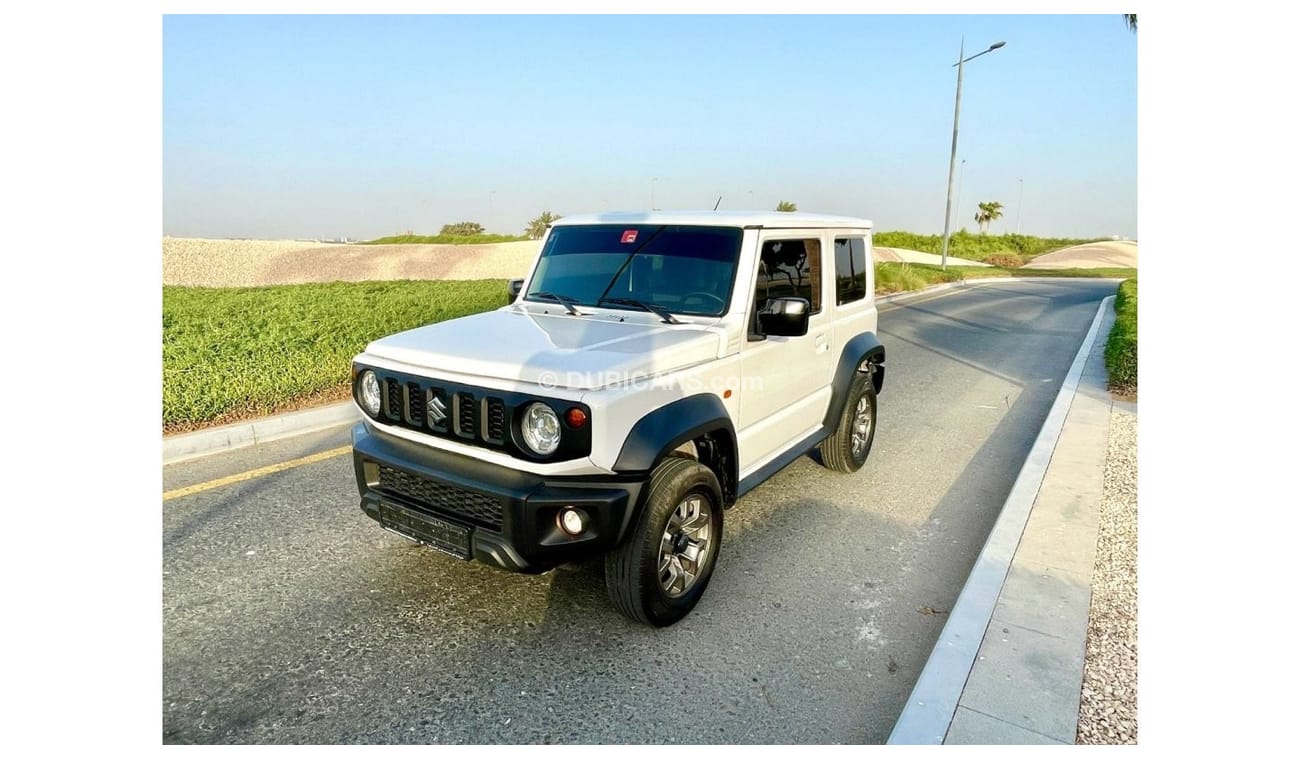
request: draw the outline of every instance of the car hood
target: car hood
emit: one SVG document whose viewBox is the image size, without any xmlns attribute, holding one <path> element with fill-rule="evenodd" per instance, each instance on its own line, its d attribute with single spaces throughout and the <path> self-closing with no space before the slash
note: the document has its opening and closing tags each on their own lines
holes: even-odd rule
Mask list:
<svg viewBox="0 0 1300 760">
<path fill-rule="evenodd" d="M 441 371 L 539 384 L 548 387 L 564 387 L 589 390 L 642 377 L 658 375 L 716 358 L 723 343 L 723 333 L 716 328 L 688 323 L 676 325 L 613 320 L 591 316 L 550 315 L 530 313 L 520 308 L 510 308 L 464 317 L 406 331 L 373 342 L 365 349 L 368 355 L 422 368 L 435 375 Z"/>
</svg>

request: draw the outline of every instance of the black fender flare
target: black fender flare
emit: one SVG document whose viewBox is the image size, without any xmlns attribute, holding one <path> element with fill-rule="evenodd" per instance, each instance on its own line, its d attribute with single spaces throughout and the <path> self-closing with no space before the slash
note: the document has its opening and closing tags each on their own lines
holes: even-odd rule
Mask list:
<svg viewBox="0 0 1300 760">
<path fill-rule="evenodd" d="M 721 471 L 719 480 L 724 492 L 720 495 L 726 505 L 735 500 L 738 462 L 735 430 L 731 419 L 720 399 L 712 393 L 702 393 L 677 400 L 647 414 L 635 423 L 628 434 L 613 467 L 616 473 L 648 472 L 654 469 L 664 457 L 683 444 L 709 434 L 719 438 L 723 450 L 715 453 L 721 456 Z"/>
<path fill-rule="evenodd" d="M 847 342 L 843 349 L 837 366 L 832 384 L 832 397 L 823 421 L 824 429 L 835 431 L 847 399 L 848 393 L 856 373 L 869 371 L 877 394 L 883 389 L 885 350 L 875 333 L 860 333 Z"/>
</svg>

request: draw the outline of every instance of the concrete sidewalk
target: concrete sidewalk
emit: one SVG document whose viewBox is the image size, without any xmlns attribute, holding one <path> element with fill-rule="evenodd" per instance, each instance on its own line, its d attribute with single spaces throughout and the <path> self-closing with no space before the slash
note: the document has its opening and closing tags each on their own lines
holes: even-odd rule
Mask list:
<svg viewBox="0 0 1300 760">
<path fill-rule="evenodd" d="M 1112 299 L 1107 299 L 1077 360 L 1077 386 L 1071 391 L 1068 380 L 1030 455 L 891 736 L 890 743 L 999 744 L 1074 744 L 1077 727 L 1095 554 L 1112 405 L 1103 355 L 1106 336 L 1114 319 Z M 1065 419 L 1051 428 L 1059 408 Z"/>
</svg>

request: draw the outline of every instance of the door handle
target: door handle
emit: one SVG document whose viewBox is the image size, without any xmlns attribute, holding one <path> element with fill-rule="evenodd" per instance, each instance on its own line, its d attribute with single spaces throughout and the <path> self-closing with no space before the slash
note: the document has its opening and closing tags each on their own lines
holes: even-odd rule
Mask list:
<svg viewBox="0 0 1300 760">
<path fill-rule="evenodd" d="M 815 337 L 816 353 L 820 354 L 825 352 L 830 348 L 825 334 L 820 334 Z"/>
</svg>

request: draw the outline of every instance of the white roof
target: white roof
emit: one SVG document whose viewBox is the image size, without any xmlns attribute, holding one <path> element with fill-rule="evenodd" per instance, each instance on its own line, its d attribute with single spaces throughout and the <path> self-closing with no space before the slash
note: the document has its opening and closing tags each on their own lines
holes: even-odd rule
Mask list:
<svg viewBox="0 0 1300 760">
<path fill-rule="evenodd" d="M 554 222 L 554 226 L 589 224 L 667 224 L 781 228 L 872 228 L 872 221 L 860 218 L 800 212 L 750 211 L 687 211 L 674 211 L 611 212 L 565 216 Z"/>
</svg>

